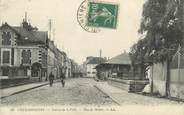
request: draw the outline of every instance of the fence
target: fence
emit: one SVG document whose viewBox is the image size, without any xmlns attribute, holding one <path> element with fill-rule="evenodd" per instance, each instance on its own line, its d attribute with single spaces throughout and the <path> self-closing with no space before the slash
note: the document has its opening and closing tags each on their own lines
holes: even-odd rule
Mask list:
<svg viewBox="0 0 184 115">
<path fill-rule="evenodd" d="M 170 64 L 166 61 L 162 63 L 155 63 L 150 67 L 151 73 L 150 71 L 151 83 L 152 91 L 153 93 L 157 93 L 161 95 L 162 96 L 166 96 L 173 97 L 179 99 L 184 99 L 184 48 L 183 50 L 180 46 L 177 51 L 173 57 L 173 58 L 171 62 L 169 62 Z"/>
<path fill-rule="evenodd" d="M 181 47 L 179 47 L 178 50 L 174 56 L 170 65 L 170 79 L 169 88 L 170 96 L 173 97 L 181 99 L 184 99 L 184 49 L 181 49 Z"/>
</svg>

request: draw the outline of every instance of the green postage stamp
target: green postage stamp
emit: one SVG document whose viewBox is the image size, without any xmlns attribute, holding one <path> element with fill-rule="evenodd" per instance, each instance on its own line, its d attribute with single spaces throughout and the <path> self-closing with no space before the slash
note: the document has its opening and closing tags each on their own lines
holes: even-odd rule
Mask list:
<svg viewBox="0 0 184 115">
<path fill-rule="evenodd" d="M 96 2 L 92 1 L 94 2 L 89 2 L 88 5 L 89 9 L 88 10 L 87 25 L 89 26 L 98 27 L 102 27 L 115 29 L 117 26 L 118 9 L 118 4 L 107 3 L 97 2 Z"/>
<path fill-rule="evenodd" d="M 77 12 L 77 20 L 82 28 L 87 32 L 96 33 L 100 32 L 101 28 L 104 28 L 117 29 L 118 12 L 119 8 L 119 4 L 106 2 L 104 0 L 103 2 L 95 0 L 84 0 L 80 5 Z"/>
</svg>

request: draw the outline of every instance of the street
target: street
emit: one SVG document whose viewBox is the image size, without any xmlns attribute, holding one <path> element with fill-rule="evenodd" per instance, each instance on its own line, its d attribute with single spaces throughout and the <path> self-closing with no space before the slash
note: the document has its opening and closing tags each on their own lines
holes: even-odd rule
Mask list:
<svg viewBox="0 0 184 115">
<path fill-rule="evenodd" d="M 132 93 L 128 93 L 128 92 L 112 86 L 107 84 L 107 82 L 96 82 L 95 80 L 88 78 L 74 78 L 72 79 L 68 79 L 67 78 L 65 87 L 62 87 L 62 84 L 59 82 L 53 83 L 55 84 L 51 87 L 48 85 L 43 86 L 38 88 L 32 89 L 28 91 L 24 91 L 20 93 L 12 95 L 6 97 L 1 99 L 1 106 L 20 106 L 24 105 L 29 106 L 27 105 L 34 106 L 54 106 L 58 105 L 67 106 L 81 106 L 85 105 L 96 106 L 106 106 L 113 105 L 111 106 L 124 105 L 136 105 L 134 104 L 143 105 L 156 105 L 160 104 L 179 105 L 184 103 L 180 103 L 167 99 L 150 97 Z"/>
<path fill-rule="evenodd" d="M 35 89 L 18 94 L 2 99 L 1 104 L 4 105 L 42 105 L 46 106 L 55 105 L 107 105 L 111 104 L 112 105 L 116 105 L 109 97 L 105 95 L 92 85 L 96 84 L 95 83 L 95 81 L 91 79 L 84 79 L 78 78 L 80 79 L 70 79 L 66 81 L 66 86 L 63 88 L 61 83 L 60 82 L 56 83 L 51 87 L 48 85 Z"/>
</svg>

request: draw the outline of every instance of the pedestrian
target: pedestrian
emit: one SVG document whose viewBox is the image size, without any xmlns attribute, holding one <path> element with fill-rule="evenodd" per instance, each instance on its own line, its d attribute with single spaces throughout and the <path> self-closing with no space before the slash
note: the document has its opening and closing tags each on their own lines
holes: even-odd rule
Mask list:
<svg viewBox="0 0 184 115">
<path fill-rule="evenodd" d="M 53 76 L 52 71 L 49 75 L 49 79 L 50 87 L 53 85 L 54 75 Z"/>
<path fill-rule="evenodd" d="M 60 76 L 61 83 L 64 88 L 65 85 L 65 74 L 62 72 Z"/>
</svg>

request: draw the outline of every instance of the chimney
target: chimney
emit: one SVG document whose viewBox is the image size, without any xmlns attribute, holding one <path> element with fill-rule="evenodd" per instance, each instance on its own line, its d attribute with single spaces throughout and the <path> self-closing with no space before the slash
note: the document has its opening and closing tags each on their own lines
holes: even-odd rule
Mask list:
<svg viewBox="0 0 184 115">
<path fill-rule="evenodd" d="M 25 22 L 27 22 L 27 12 L 25 12 Z"/>
<path fill-rule="evenodd" d="M 25 18 L 24 16 L 22 24 L 23 28 L 26 28 L 27 29 L 29 25 L 27 21 L 27 12 L 25 12 Z"/>
</svg>

